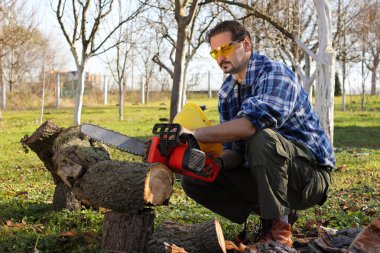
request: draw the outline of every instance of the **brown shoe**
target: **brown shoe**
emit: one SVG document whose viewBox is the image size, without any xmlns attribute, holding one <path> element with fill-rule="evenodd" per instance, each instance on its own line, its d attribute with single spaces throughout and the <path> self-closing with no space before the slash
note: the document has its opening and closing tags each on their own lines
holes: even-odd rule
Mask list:
<svg viewBox="0 0 380 253">
<path fill-rule="evenodd" d="M 293 209 L 292 211 L 291 209 L 288 215 L 288 223 L 290 223 L 292 227 L 293 226 L 299 217 L 298 212 L 298 211 Z M 258 207 L 257 207 L 253 210 L 254 212 L 254 213 L 260 216 L 261 216 L 260 208 Z"/>
<path fill-rule="evenodd" d="M 255 242 L 264 243 L 273 240 L 290 247 L 292 246 L 291 231 L 291 224 L 282 222 L 283 221 L 275 220 L 267 220 L 261 219 L 261 226 L 256 236 L 255 241 Z"/>
</svg>

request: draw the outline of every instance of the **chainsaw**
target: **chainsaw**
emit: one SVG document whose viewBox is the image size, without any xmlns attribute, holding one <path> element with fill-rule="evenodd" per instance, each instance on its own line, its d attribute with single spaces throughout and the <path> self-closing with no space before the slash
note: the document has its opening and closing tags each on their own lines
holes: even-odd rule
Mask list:
<svg viewBox="0 0 380 253">
<path fill-rule="evenodd" d="M 138 139 L 124 135 L 114 131 L 90 124 L 81 124 L 80 131 L 90 138 L 129 153 L 143 157 L 143 162 L 152 163 L 161 163 L 165 165 L 171 170 L 176 173 L 196 179 L 208 182 L 213 182 L 216 178 L 220 170 L 219 166 L 201 150 L 194 136 L 190 134 L 181 134 L 181 125 L 177 124 L 155 124 L 152 131 L 154 135 L 146 143 Z"/>
</svg>

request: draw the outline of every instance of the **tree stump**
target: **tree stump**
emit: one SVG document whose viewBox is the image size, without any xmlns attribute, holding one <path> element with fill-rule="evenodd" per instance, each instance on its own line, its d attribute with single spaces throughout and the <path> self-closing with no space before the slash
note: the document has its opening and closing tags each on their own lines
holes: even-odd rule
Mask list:
<svg viewBox="0 0 380 253">
<path fill-rule="evenodd" d="M 31 136 L 25 135 L 20 141 L 25 148 L 28 147 L 37 154 L 37 155 L 44 164 L 46 168 L 51 174 L 54 182 L 56 186 L 55 188 L 53 200 L 52 209 L 57 211 L 66 208 L 70 210 L 74 210 L 81 207 L 81 203 L 75 197 L 71 190 L 61 179 L 57 174 L 52 160 L 53 154 L 52 148 L 55 140 L 60 133 L 64 129 L 57 126 L 50 121 L 45 121 Z"/>
<path fill-rule="evenodd" d="M 182 248 L 184 252 L 199 253 L 205 253 L 209 252 L 211 253 L 226 252 L 225 243 L 223 234 L 219 221 L 216 220 L 212 221 L 206 222 L 198 224 L 184 225 L 171 222 L 165 222 L 154 231 L 148 246 L 149 248 L 148 252 L 153 253 L 182 252 L 177 249 Z M 174 247 L 168 247 L 168 245 L 176 246 Z M 174 251 L 166 251 L 169 249 Z"/>
<path fill-rule="evenodd" d="M 147 245 L 153 231 L 155 212 L 151 209 L 145 209 L 137 214 L 129 213 L 122 213 L 111 211 L 106 213 L 103 223 L 102 246 L 103 250 L 120 252 L 137 253 L 147 252 Z"/>
</svg>

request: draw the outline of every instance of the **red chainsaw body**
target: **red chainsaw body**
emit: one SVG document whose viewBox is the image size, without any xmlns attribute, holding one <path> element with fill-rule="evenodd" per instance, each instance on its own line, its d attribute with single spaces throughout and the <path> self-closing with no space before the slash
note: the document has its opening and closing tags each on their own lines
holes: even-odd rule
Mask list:
<svg viewBox="0 0 380 253">
<path fill-rule="evenodd" d="M 220 170 L 219 166 L 214 161 L 208 157 L 198 148 L 191 147 L 193 142 L 196 142 L 195 139 L 190 140 L 190 138 L 181 138 L 179 135 L 181 126 L 177 124 L 156 124 L 152 133 L 160 135 L 153 137 L 149 140 L 145 157 L 145 162 L 152 163 L 158 162 L 164 164 L 174 172 L 186 176 L 208 182 L 213 182 L 216 178 Z"/>
</svg>

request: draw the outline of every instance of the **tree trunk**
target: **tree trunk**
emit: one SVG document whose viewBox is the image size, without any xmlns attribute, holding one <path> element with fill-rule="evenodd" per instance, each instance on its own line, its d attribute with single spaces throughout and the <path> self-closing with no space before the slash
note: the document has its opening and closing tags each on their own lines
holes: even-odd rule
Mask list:
<svg viewBox="0 0 380 253">
<path fill-rule="evenodd" d="M 76 93 L 75 103 L 74 120 L 74 125 L 79 125 L 81 122 L 81 114 L 83 103 L 83 99 L 85 84 L 85 65 L 83 64 L 84 65 L 80 66 L 77 67 L 78 71 Z"/>
<path fill-rule="evenodd" d="M 123 79 L 119 81 L 119 106 L 118 110 L 119 114 L 119 120 L 122 121 L 123 121 L 123 117 L 124 113 L 123 114 L 124 102 L 124 81 L 123 83 L 124 77 Z"/>
<path fill-rule="evenodd" d="M 377 75 L 377 71 L 379 63 L 379 62 L 377 59 L 375 62 L 374 60 L 373 67 L 371 75 L 371 95 L 376 95 L 376 85 Z"/>
<path fill-rule="evenodd" d="M 141 212 L 137 213 L 122 213 L 110 211 L 105 214 L 102 229 L 102 249 L 109 251 L 135 253 L 143 253 L 147 252 L 147 246 L 153 232 L 154 220 L 154 211 L 151 209 L 145 209 Z"/>
<path fill-rule="evenodd" d="M 50 121 L 47 121 L 43 124 L 29 137 L 26 135 L 21 141 L 22 144 L 25 145 L 35 152 L 40 159 L 44 164 L 46 168 L 51 174 L 54 182 L 56 186 L 53 199 L 52 210 L 60 210 L 66 208 L 70 210 L 74 210 L 80 208 L 80 202 L 76 199 L 68 186 L 67 187 L 58 175 L 57 175 L 52 158 L 53 156 L 53 152 L 52 148 L 55 140 L 60 133 L 63 129 L 57 126 Z"/>
<path fill-rule="evenodd" d="M 4 112 L 6 109 L 7 100 L 6 102 L 7 97 L 6 94 L 7 90 L 6 89 L 6 85 L 3 81 L 2 79 L 2 90 L 1 92 L 2 96 L 1 101 L 2 99 L 1 108 Z"/>
<path fill-rule="evenodd" d="M 219 221 L 215 220 L 198 224 L 187 225 L 183 225 L 171 222 L 165 222 L 154 231 L 148 246 L 150 253 L 165 253 L 166 251 L 164 242 L 170 245 L 175 245 L 182 248 L 187 252 L 196 253 L 205 253 L 209 252 L 211 253 L 226 252 L 224 237 Z"/>
<path fill-rule="evenodd" d="M 334 94 L 335 52 L 332 46 L 331 14 L 329 2 L 328 0 L 313 0 L 318 14 L 318 20 L 319 48 L 317 56 L 317 73 L 316 96 L 315 110 L 319 118 L 321 125 L 326 132 L 332 145 L 333 145 L 334 115 Z"/>
<path fill-rule="evenodd" d="M 346 59 L 344 59 L 342 63 L 342 73 L 343 77 L 342 84 L 342 104 L 341 108 L 343 112 L 345 111 L 346 97 L 346 65 L 347 67 Z"/>
<path fill-rule="evenodd" d="M 365 45 L 365 37 L 363 32 L 362 39 L 362 56 L 361 69 L 362 85 L 361 102 L 361 109 L 364 110 L 365 108 L 365 82 L 366 80 L 364 64 L 365 66 L 365 58 L 364 60 L 365 54 L 365 50 L 366 52 Z"/>
<path fill-rule="evenodd" d="M 181 109 L 183 85 L 184 72 L 185 58 L 186 33 L 186 24 L 183 24 L 183 22 L 178 21 L 178 27 L 177 40 L 175 58 L 173 84 L 171 96 L 170 115 L 170 122 L 172 122 L 175 116 Z"/>
<path fill-rule="evenodd" d="M 60 180 L 54 180 L 57 181 L 56 186 L 55 184 L 55 189 L 53 197 L 53 204 L 52 209 L 55 211 L 59 211 L 63 209 L 67 209 L 71 211 L 80 209 L 81 207 L 81 203 L 75 196 L 72 192 L 70 187 L 66 185 L 63 181 L 59 179 Z"/>
</svg>

